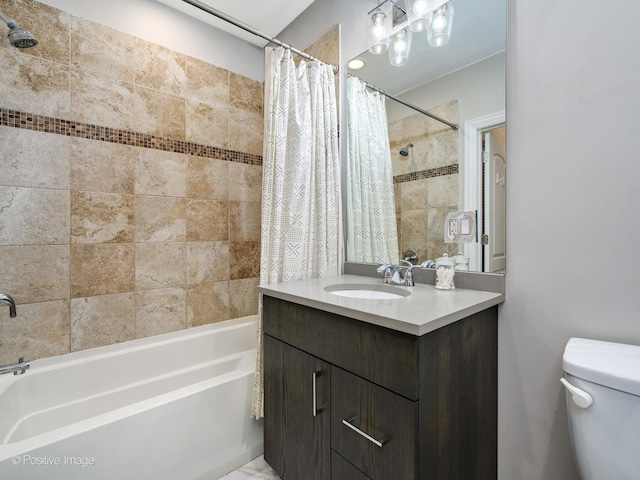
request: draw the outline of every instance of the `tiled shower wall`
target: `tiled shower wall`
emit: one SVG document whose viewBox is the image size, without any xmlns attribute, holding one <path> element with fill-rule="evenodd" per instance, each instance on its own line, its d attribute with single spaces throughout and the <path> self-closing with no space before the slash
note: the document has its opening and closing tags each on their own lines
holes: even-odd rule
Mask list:
<svg viewBox="0 0 640 480">
<path fill-rule="evenodd" d="M 0 364 L 15 362 L 20 355 L 31 360 L 162 333 L 256 313 L 258 300 L 263 117 L 263 84 L 240 75 L 31 0 L 0 0 L 0 9 L 37 37 L 41 44 L 31 49 L 15 49 L 2 37 L 0 47 L 0 292 L 11 294 L 18 304 L 18 317 L 11 319 L 6 308 L 0 307 Z"/>
<path fill-rule="evenodd" d="M 391 123 L 388 127 L 393 168 L 400 257 L 409 249 L 418 254 L 420 262 L 439 257 L 444 253 L 454 256 L 457 252 L 458 244 L 444 244 L 444 220 L 449 212 L 458 210 L 459 192 L 459 176 L 458 172 L 459 152 L 459 132 L 421 113 L 417 113 Z M 458 123 L 458 101 L 453 101 L 434 108 L 429 112 L 452 122 Z M 409 155 L 405 157 L 401 156 L 398 151 L 410 142 L 414 142 L 414 147 L 409 149 Z"/>
</svg>

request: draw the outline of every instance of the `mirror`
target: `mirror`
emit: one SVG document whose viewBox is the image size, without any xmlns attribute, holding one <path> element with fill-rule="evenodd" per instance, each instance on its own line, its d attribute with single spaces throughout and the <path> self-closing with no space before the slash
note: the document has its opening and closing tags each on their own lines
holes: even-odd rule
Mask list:
<svg viewBox="0 0 640 480">
<path fill-rule="evenodd" d="M 370 263 L 385 261 L 396 264 L 409 256 L 413 264 L 436 259 L 446 253 L 452 256 L 459 252 L 469 259 L 469 271 L 503 272 L 505 267 L 504 237 L 505 145 L 505 110 L 506 0 L 452 0 L 455 10 L 450 41 L 441 47 L 430 47 L 426 32 L 413 33 L 410 57 L 404 66 L 391 66 L 389 53 L 374 55 L 367 51 L 358 57 L 364 61 L 364 67 L 357 70 L 349 68 L 348 74 L 386 92 L 387 141 L 391 160 L 391 175 L 384 177 L 386 187 L 390 181 L 396 219 L 371 220 L 369 232 L 363 233 L 359 217 L 363 210 L 371 206 L 365 198 L 350 201 L 354 189 L 372 190 L 373 179 L 363 187 L 361 179 L 374 161 L 371 146 L 366 153 L 355 139 L 363 136 L 359 133 L 347 134 L 349 171 L 347 199 L 347 261 Z M 469 243 L 445 243 L 445 221 L 449 212 L 476 211 L 477 240 Z M 390 258 L 383 260 L 362 256 L 362 242 L 378 242 L 394 229 L 397 237 L 397 249 L 391 248 Z M 353 122 L 364 123 L 363 108 L 348 98 L 349 130 Z M 459 126 L 458 130 L 387 97 L 393 97 Z M 399 16 L 398 29 L 407 18 L 387 1 L 394 16 Z M 357 173 L 352 173 L 352 168 L 363 156 L 369 160 Z M 369 144 L 383 135 L 370 135 Z M 405 1 L 394 2 L 404 8 Z M 387 238 L 388 243 L 394 246 L 393 239 Z"/>
</svg>

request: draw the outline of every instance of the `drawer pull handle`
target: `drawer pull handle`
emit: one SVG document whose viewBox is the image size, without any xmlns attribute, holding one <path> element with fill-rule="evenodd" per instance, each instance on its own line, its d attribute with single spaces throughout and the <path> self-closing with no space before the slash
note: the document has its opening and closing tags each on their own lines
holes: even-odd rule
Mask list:
<svg viewBox="0 0 640 480">
<path fill-rule="evenodd" d="M 363 431 L 356 427 L 352 423 L 355 419 L 355 417 L 349 420 L 343 419 L 342 423 L 353 430 L 357 433 L 376 445 L 382 448 L 384 441 L 380 441 L 369 435 Z"/>
<path fill-rule="evenodd" d="M 313 372 L 312 390 L 313 404 L 312 409 L 313 407 L 313 416 L 316 417 L 318 413 L 317 404 L 317 388 L 316 384 L 317 382 L 317 378 L 320 374 L 320 372 Z"/>
</svg>

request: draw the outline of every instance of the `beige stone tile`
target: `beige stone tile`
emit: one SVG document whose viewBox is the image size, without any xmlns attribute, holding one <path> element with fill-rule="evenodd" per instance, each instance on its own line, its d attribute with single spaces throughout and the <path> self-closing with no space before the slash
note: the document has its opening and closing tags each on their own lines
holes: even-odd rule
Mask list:
<svg viewBox="0 0 640 480">
<path fill-rule="evenodd" d="M 69 138 L 64 136 L 4 126 L 0 126 L 0 156 L 2 160 L 2 175 L 0 179 L 0 184 L 4 185 L 66 189 L 69 189 L 69 156 L 70 142 Z"/>
<path fill-rule="evenodd" d="M 259 283 L 259 277 L 234 280 L 229 281 L 230 303 L 230 318 L 237 318 L 257 314 L 258 310 L 258 296 L 257 287 Z"/>
<path fill-rule="evenodd" d="M 427 137 L 416 141 L 416 145 L 411 160 L 415 163 L 410 171 L 415 171 L 447 166 L 451 165 L 455 163 L 459 163 L 458 132 L 453 131 Z"/>
<path fill-rule="evenodd" d="M 197 199 L 187 199 L 187 240 L 191 242 L 196 241 L 221 241 L 228 240 L 229 236 L 229 202 L 222 202 L 213 200 Z"/>
<path fill-rule="evenodd" d="M 187 328 L 218 322 L 229 319 L 230 310 L 229 303 L 229 292 L 228 281 L 214 283 L 203 283 L 188 287 L 187 292 Z"/>
<path fill-rule="evenodd" d="M 225 69 L 192 57 L 187 56 L 187 84 L 186 95 L 189 100 L 194 100 L 198 102 L 218 106 L 223 108 L 227 108 L 229 104 L 229 71 Z"/>
<path fill-rule="evenodd" d="M 152 290 L 136 292 L 135 338 L 142 338 L 170 332 L 186 328 L 186 294 L 183 288 L 165 288 L 167 289 Z"/>
<path fill-rule="evenodd" d="M 243 164 L 234 162 L 229 163 L 229 181 L 230 185 L 229 194 L 229 201 L 261 202 L 262 198 L 262 167 L 260 166 Z"/>
<path fill-rule="evenodd" d="M 187 155 L 144 148 L 139 148 L 135 169 L 135 190 L 136 194 L 184 197 L 186 192 L 186 163 Z"/>
<path fill-rule="evenodd" d="M 63 65 L 16 52 L 16 48 L 9 50 L 0 48 L 0 62 L 2 66 L 0 70 L 0 97 L 4 108 L 65 119 L 69 119 L 70 113 L 69 68 Z"/>
<path fill-rule="evenodd" d="M 77 17 L 71 17 L 70 34 L 70 49 L 71 65 L 77 68 L 113 77 L 132 84 L 135 79 L 134 55 L 135 37 L 123 32 L 115 30 L 106 26 Z"/>
<path fill-rule="evenodd" d="M 319 39 L 306 49 L 305 52 L 328 63 L 336 65 L 340 65 L 340 58 L 339 54 L 340 50 L 340 26 L 336 25 Z"/>
<path fill-rule="evenodd" d="M 260 273 L 260 241 L 235 241 L 230 243 L 229 263 L 230 267 L 230 279 L 233 280 L 254 277 L 259 277 Z"/>
<path fill-rule="evenodd" d="M 433 177 L 425 180 L 428 182 L 427 193 L 427 206 L 431 208 L 434 207 L 450 207 L 456 209 L 458 204 L 459 196 L 459 174 L 444 175 L 446 176 Z"/>
<path fill-rule="evenodd" d="M 165 243 L 136 243 L 135 272 L 135 284 L 136 290 L 146 290 L 170 287 L 178 287 L 186 285 L 187 267 L 186 244 L 177 242 L 169 242 Z"/>
<path fill-rule="evenodd" d="M 71 245 L 70 279 L 71 289 L 71 297 L 74 298 L 134 291 L 134 246 L 130 244 L 98 244 L 94 245 L 82 244 Z"/>
<path fill-rule="evenodd" d="M 135 304 L 133 291 L 126 293 L 71 299 L 71 351 L 78 351 L 127 341 L 134 339 Z"/>
<path fill-rule="evenodd" d="M 24 55 L 39 57 L 68 65 L 69 59 L 69 29 L 70 15 L 58 9 L 33 0 L 4 0 L 0 3 L 2 11 L 19 25 L 29 31 L 40 42 L 34 47 L 23 49 L 14 49 Z M 3 40 L 0 44 L 12 48 L 9 43 Z"/>
<path fill-rule="evenodd" d="M 23 305 L 18 305 L 16 318 L 11 318 L 7 315 L 0 323 L 0 364 L 15 363 L 21 357 L 28 361 L 69 353 L 70 345 L 70 326 L 69 299 Z"/>
<path fill-rule="evenodd" d="M 186 140 L 186 101 L 184 98 L 136 85 L 134 97 L 134 113 L 136 121 L 135 130 L 144 133 L 180 140 Z"/>
<path fill-rule="evenodd" d="M 247 111 L 262 116 L 263 114 L 263 83 L 233 72 L 229 72 L 229 90 L 230 106 L 238 109 Z"/>
<path fill-rule="evenodd" d="M 131 129 L 134 125 L 134 85 L 116 78 L 72 68 L 70 77 L 71 99 L 71 116 L 76 121 L 114 128 Z"/>
<path fill-rule="evenodd" d="M 149 242 L 182 241 L 186 240 L 186 208 L 185 199 L 169 197 L 149 196 L 137 195 L 135 207 L 136 229 L 135 238 L 136 242 Z"/>
<path fill-rule="evenodd" d="M 69 191 L 60 190 L 20 187 L 0 187 L 0 245 L 48 244 L 69 244 Z"/>
<path fill-rule="evenodd" d="M 132 243 L 134 239 L 134 196 L 108 193 L 71 191 L 71 243 Z"/>
<path fill-rule="evenodd" d="M 230 225 L 229 232 L 230 234 L 229 239 L 232 241 L 260 241 L 261 237 L 261 203 L 257 202 L 229 202 L 229 215 Z"/>
<path fill-rule="evenodd" d="M 185 96 L 187 81 L 186 68 L 186 55 L 136 37 L 135 42 L 135 84 L 176 95 Z"/>
<path fill-rule="evenodd" d="M 424 209 L 420 209 L 405 211 L 402 212 L 401 230 L 400 234 L 402 241 L 400 245 L 400 252 L 401 256 L 406 250 L 411 250 L 417 253 L 422 261 L 426 260 L 427 251 L 428 219 L 428 212 L 425 207 Z"/>
<path fill-rule="evenodd" d="M 434 259 L 442 256 L 443 253 L 447 253 L 451 255 L 457 254 L 458 244 L 448 244 L 444 243 L 444 223 L 448 213 L 457 209 L 455 208 L 439 207 L 437 208 L 431 208 L 427 209 L 428 217 L 427 246 L 430 257 Z"/>
<path fill-rule="evenodd" d="M 232 108 L 229 115 L 229 132 L 228 145 L 231 150 L 258 155 L 263 155 L 264 121 L 263 116 L 255 113 L 243 110 Z"/>
<path fill-rule="evenodd" d="M 427 207 L 427 198 L 428 194 L 427 189 L 430 184 L 428 183 L 428 179 L 422 179 L 402 183 L 401 206 L 402 213 L 409 210 L 424 209 Z"/>
<path fill-rule="evenodd" d="M 228 108 L 209 105 L 209 104 L 188 100 L 187 103 L 187 141 L 223 148 L 228 148 L 229 126 L 229 112 Z"/>
<path fill-rule="evenodd" d="M 225 281 L 229 279 L 229 246 L 228 242 L 189 242 L 187 245 L 187 282 L 191 285 L 206 282 L 212 282 Z"/>
<path fill-rule="evenodd" d="M 69 245 L 37 245 L 35 246 L 0 246 L 0 279 L 2 279 L 2 291 L 11 295 L 18 304 L 42 302 L 69 298 Z"/>
<path fill-rule="evenodd" d="M 223 201 L 227 201 L 229 196 L 229 162 L 222 160 L 201 157 L 189 156 L 187 163 L 187 168 L 186 195 L 190 198 L 203 198 Z"/>
<path fill-rule="evenodd" d="M 77 190 L 111 193 L 134 194 L 134 184 L 135 159 L 140 148 L 85 139 L 73 138 L 71 142 L 71 167 L 70 180 L 71 188 Z"/>
</svg>

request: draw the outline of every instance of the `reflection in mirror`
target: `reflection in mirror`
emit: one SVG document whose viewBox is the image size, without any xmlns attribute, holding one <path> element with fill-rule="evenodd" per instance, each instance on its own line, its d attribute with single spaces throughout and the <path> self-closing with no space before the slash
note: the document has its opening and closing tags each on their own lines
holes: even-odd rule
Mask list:
<svg viewBox="0 0 640 480">
<path fill-rule="evenodd" d="M 469 258 L 469 270 L 501 273 L 505 267 L 504 237 L 505 143 L 505 90 L 506 0 L 451 0 L 455 7 L 455 20 L 449 42 L 441 47 L 430 47 L 425 34 L 414 33 L 410 59 L 405 66 L 391 66 L 387 55 L 376 55 L 366 52 L 357 58 L 364 60 L 364 68 L 348 71 L 362 81 L 357 89 L 358 79 L 348 77 L 348 124 L 347 132 L 349 176 L 347 184 L 347 260 L 366 263 L 397 263 L 410 256 L 413 264 L 432 260 L 447 252 L 451 257 L 459 252 Z M 477 211 L 477 240 L 468 244 L 444 243 L 445 218 L 451 211 Z M 366 105 L 382 101 L 383 95 L 361 83 L 376 87 L 407 104 L 415 106 L 417 110 L 386 98 L 386 134 L 362 133 L 371 116 L 363 103 L 353 101 L 354 90 L 368 98 Z M 425 111 L 459 126 L 459 131 L 420 112 Z M 390 157 L 391 173 L 362 180 L 377 170 L 387 172 Z M 393 186 L 393 212 L 388 207 L 389 181 Z M 363 150 L 361 139 L 366 138 L 367 151 Z M 485 165 L 483 158 L 492 160 Z M 396 235 L 397 247 L 392 246 Z M 494 134 L 488 142 L 490 130 Z"/>
</svg>

